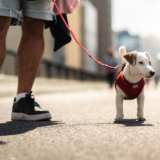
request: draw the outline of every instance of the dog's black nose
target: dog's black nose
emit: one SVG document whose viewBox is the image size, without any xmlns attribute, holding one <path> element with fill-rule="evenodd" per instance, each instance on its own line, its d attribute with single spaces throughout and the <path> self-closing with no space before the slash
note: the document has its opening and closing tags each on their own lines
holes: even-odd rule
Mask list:
<svg viewBox="0 0 160 160">
<path fill-rule="evenodd" d="M 150 71 L 151 76 L 154 76 L 155 72 L 156 71 Z"/>
</svg>

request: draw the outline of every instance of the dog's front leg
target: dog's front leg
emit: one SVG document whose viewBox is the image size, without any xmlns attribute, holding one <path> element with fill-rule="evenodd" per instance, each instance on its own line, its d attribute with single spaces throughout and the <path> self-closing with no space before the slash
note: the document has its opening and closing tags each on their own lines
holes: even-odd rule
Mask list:
<svg viewBox="0 0 160 160">
<path fill-rule="evenodd" d="M 116 122 L 120 122 L 124 121 L 123 116 L 124 118 L 123 111 L 123 97 L 121 95 L 117 94 L 116 95 L 116 110 L 117 112 L 115 120 Z"/>
<path fill-rule="evenodd" d="M 146 119 L 144 111 L 144 99 L 145 101 L 144 88 L 143 90 L 139 96 L 138 95 L 137 102 L 138 106 L 137 111 L 138 120 L 141 121 L 145 121 Z"/>
</svg>

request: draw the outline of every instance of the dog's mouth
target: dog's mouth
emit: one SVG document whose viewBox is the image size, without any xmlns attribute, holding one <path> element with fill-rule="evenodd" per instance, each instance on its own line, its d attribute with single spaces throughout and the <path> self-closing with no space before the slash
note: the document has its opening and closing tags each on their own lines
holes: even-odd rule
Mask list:
<svg viewBox="0 0 160 160">
<path fill-rule="evenodd" d="M 148 79 L 152 77 L 153 76 L 145 76 L 141 73 L 140 73 L 142 76 Z"/>
<path fill-rule="evenodd" d="M 153 76 L 149 77 L 144 77 L 148 79 L 149 79 Z"/>
</svg>

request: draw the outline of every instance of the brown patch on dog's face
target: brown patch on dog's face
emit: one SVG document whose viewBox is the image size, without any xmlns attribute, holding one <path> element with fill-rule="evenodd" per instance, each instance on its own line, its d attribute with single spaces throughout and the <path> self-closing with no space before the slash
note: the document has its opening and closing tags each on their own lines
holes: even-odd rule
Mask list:
<svg viewBox="0 0 160 160">
<path fill-rule="evenodd" d="M 151 59 L 148 53 L 147 52 L 145 53 L 149 61 L 151 60 Z"/>
<path fill-rule="evenodd" d="M 147 52 L 145 53 L 149 61 L 149 65 L 151 65 L 152 67 L 151 58 Z"/>
<path fill-rule="evenodd" d="M 136 53 L 138 52 L 132 52 L 124 54 L 124 58 L 132 65 L 135 65 L 136 63 Z"/>
</svg>

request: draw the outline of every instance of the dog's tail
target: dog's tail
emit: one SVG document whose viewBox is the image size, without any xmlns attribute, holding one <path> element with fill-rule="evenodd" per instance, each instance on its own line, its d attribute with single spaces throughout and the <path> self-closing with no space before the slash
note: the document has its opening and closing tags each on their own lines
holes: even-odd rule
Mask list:
<svg viewBox="0 0 160 160">
<path fill-rule="evenodd" d="M 119 49 L 119 51 L 122 63 L 124 63 L 126 61 L 124 57 L 124 54 L 126 54 L 126 51 L 125 46 L 121 46 Z"/>
</svg>

